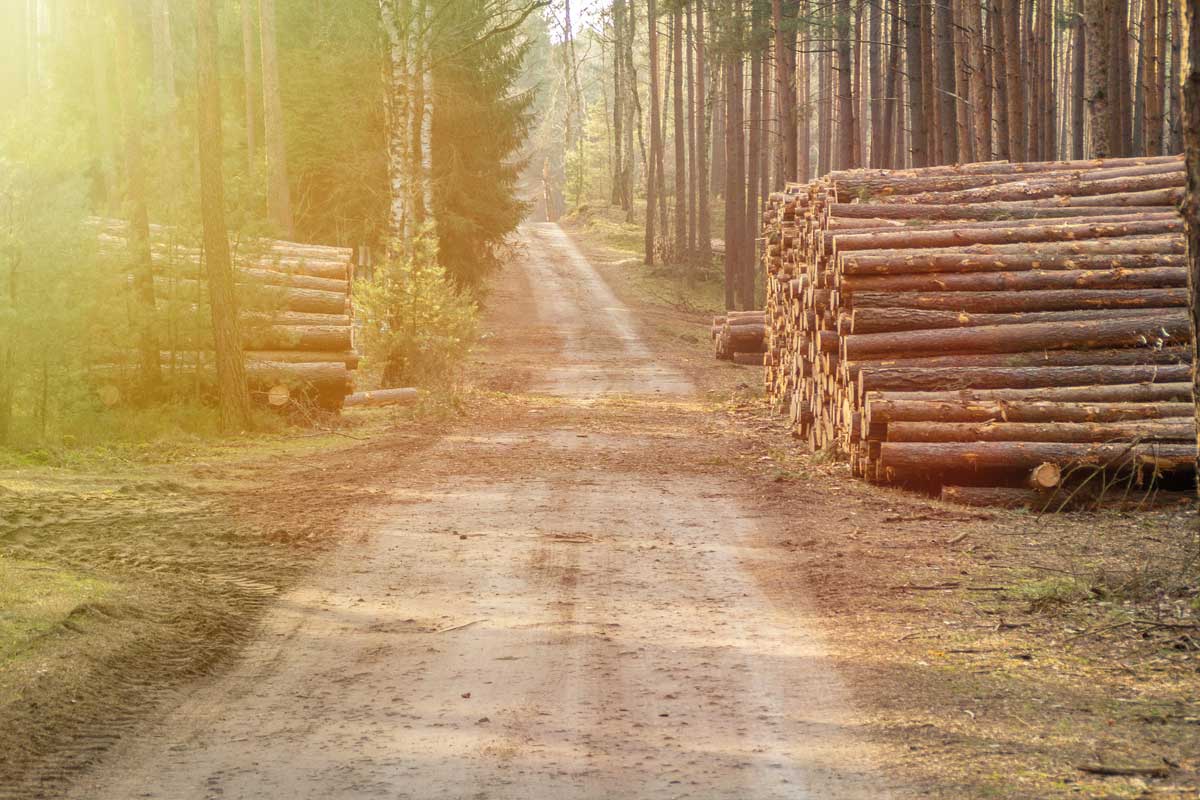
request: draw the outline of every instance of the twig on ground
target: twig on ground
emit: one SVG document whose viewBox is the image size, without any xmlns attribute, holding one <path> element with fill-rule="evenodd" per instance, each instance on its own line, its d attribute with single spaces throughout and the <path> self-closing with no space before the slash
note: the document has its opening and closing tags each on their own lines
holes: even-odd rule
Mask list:
<svg viewBox="0 0 1200 800">
<path fill-rule="evenodd" d="M 1080 764 L 1075 767 L 1081 771 L 1099 775 L 1116 776 L 1133 776 L 1156 777 L 1164 778 L 1169 776 L 1170 770 L 1166 765 L 1149 767 L 1129 766 L 1116 766 L 1101 764 Z"/>
</svg>

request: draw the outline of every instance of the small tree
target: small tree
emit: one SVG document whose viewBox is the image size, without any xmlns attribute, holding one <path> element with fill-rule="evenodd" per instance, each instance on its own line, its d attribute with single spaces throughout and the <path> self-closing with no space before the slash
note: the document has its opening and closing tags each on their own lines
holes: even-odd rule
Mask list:
<svg viewBox="0 0 1200 800">
<path fill-rule="evenodd" d="M 437 258 L 437 240 L 428 226 L 412 243 L 410 256 L 389 261 L 377 267 L 372 281 L 358 281 L 355 291 L 356 309 L 364 325 L 362 341 L 369 365 L 381 368 L 383 387 L 395 387 L 407 383 L 444 383 L 468 351 L 475 336 L 476 306 L 470 298 L 452 285 Z"/>
</svg>

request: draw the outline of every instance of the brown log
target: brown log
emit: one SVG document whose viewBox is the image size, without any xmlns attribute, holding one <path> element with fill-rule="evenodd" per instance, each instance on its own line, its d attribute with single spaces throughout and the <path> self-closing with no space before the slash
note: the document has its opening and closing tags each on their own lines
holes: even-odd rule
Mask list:
<svg viewBox="0 0 1200 800">
<path fill-rule="evenodd" d="M 1087 443 L 1149 441 L 1194 441 L 1196 437 L 1196 422 L 1189 417 L 1150 420 L 1100 423 L 1028 423 L 991 421 L 980 423 L 928 422 L 895 422 L 887 425 L 886 440 L 890 442 L 962 442 L 995 441 L 1064 442 Z"/>
<path fill-rule="evenodd" d="M 863 398 L 868 391 L 913 392 L 966 389 L 1008 389 L 1121 384 L 1186 382 L 1191 376 L 1191 364 L 1112 365 L 1098 364 L 1083 366 L 1039 367 L 967 366 L 945 367 L 875 367 L 861 368 L 857 371 L 859 396 Z"/>
<path fill-rule="evenodd" d="M 1158 308 L 1186 306 L 1188 292 L 1182 288 L 1115 290 L 1053 290 L 1010 292 L 927 292 L 901 293 L 857 292 L 852 296 L 855 313 L 864 308 L 906 308 L 978 313 L 1004 313 L 1093 309 Z"/>
<path fill-rule="evenodd" d="M 850 276 L 842 278 L 839 284 L 839 292 L 848 296 L 864 291 L 879 292 L 960 292 L 1001 291 L 1017 292 L 1047 290 L 1085 290 L 1175 288 L 1186 286 L 1186 269 L 1179 267 L 1159 267 L 1145 269 L 1083 270 L 963 273 L 937 273 L 877 276 Z"/>
<path fill-rule="evenodd" d="M 838 260 L 840 275 L 898 275 L 941 272 L 991 272 L 1045 270 L 1132 269 L 1182 265 L 1183 241 L 1177 237 L 1130 237 L 1124 238 L 1088 240 L 1063 247 L 1058 242 L 1043 248 L 1029 247 L 1015 253 L 1008 245 L 983 247 L 964 250 L 948 249 L 930 249 L 889 251 L 867 250 L 841 254 Z"/>
<path fill-rule="evenodd" d="M 239 304 L 244 308 L 276 308 L 283 310 L 329 314 L 346 314 L 350 305 L 346 293 L 277 285 L 243 282 L 237 284 Z M 207 300 L 205 283 L 189 279 L 176 279 L 156 278 L 154 282 L 155 294 L 161 298 L 178 298 Z"/>
<path fill-rule="evenodd" d="M 880 452 L 880 464 L 889 479 L 939 473 L 1030 470 L 1048 461 L 1067 469 L 1084 467 L 1101 468 L 1125 467 L 1145 464 L 1158 466 L 1165 470 L 1195 468 L 1197 444 L 1108 444 L 1029 442 L 930 443 L 883 442 Z"/>
<path fill-rule="evenodd" d="M 1152 190 L 1175 189 L 1185 184 L 1185 173 L 1181 171 L 1171 171 L 1140 176 L 1092 179 L 1069 178 L 1015 182 L 955 191 L 912 194 L 896 200 L 903 202 L 934 204 L 954 204 L 1030 200 L 1057 197 L 1112 195 L 1135 193 Z"/>
<path fill-rule="evenodd" d="M 1152 206 L 1132 206 L 1121 199 L 1127 195 L 1107 195 L 1085 198 L 1066 198 L 1055 201 L 978 203 L 959 205 L 876 203 L 835 203 L 828 206 L 830 219 L 873 219 L 938 221 L 945 220 L 978 221 L 1012 219 L 1052 219 L 1092 214 L 1113 216 L 1172 211 L 1172 203 L 1166 202 Z M 1109 206 L 1098 204 L 1106 200 L 1114 204 Z"/>
<path fill-rule="evenodd" d="M 1189 322 L 1185 313 L 1170 310 L 1152 319 L 1134 317 L 1057 323 L 1041 323 L 873 334 L 857 334 L 841 338 L 841 357 L 847 360 L 880 358 L 898 354 L 913 355 L 932 353 L 981 352 L 1004 353 L 1059 349 L 1089 349 L 1113 347 L 1136 347 L 1159 341 L 1184 343 L 1190 339 Z"/>
<path fill-rule="evenodd" d="M 976 227 L 963 227 L 947 230 L 908 230 L 839 235 L 836 240 L 836 253 L 885 248 L 897 249 L 957 247 L 981 244 L 1002 244 L 1048 242 L 1117 237 L 1154 235 L 1182 232 L 1182 222 L 1178 217 L 1120 222 L 1071 224 L 1052 224 L 1036 227 L 1015 226 L 994 228 Z"/>
<path fill-rule="evenodd" d="M 282 350 L 343 352 L 352 349 L 351 328 L 339 326 L 297 325 L 266 325 L 259 327 L 250 328 L 243 332 L 244 347 L 251 350 Z"/>
<path fill-rule="evenodd" d="M 1149 347 L 1121 349 L 1035 351 L 1023 353 L 995 354 L 937 355 L 910 357 L 901 356 L 891 358 L 844 362 L 845 372 L 850 381 L 856 381 L 862 369 L 907 368 L 933 369 L 947 367 L 951 368 L 994 367 L 1014 368 L 1019 367 L 1087 367 L 1101 365 L 1153 365 L 1191 364 L 1191 346 L 1173 346 L 1158 349 Z"/>
<path fill-rule="evenodd" d="M 867 404 L 877 400 L 891 401 L 906 400 L 978 402 L 1026 402 L 1037 401 L 1103 403 L 1154 402 L 1186 402 L 1192 399 L 1192 385 L 1190 381 L 1171 383 L 1147 383 L 1081 386 L 1059 386 L 1024 388 L 967 389 L 951 391 L 913 392 L 873 392 L 866 395 Z"/>
<path fill-rule="evenodd" d="M 867 308 L 854 310 L 850 315 L 849 334 L 877 333 L 1040 323 L 1058 323 L 1085 320 L 1103 320 L 1112 318 L 1113 312 L 1109 310 L 1082 309 L 1059 311 L 1045 311 L 1010 313 L 975 313 L 905 308 Z M 1162 316 L 1163 308 L 1133 308 L 1120 311 L 1122 318 L 1157 318 Z"/>
<path fill-rule="evenodd" d="M 1186 416 L 1193 410 L 1191 403 L 1113 403 L 1028 402 L 892 400 L 875 399 L 866 402 L 864 422 L 868 427 L 908 421 L 983 422 L 994 420 L 1013 422 L 1113 422 L 1129 420 L 1157 419 Z"/>
<path fill-rule="evenodd" d="M 338 352 L 320 351 L 252 350 L 246 350 L 244 355 L 248 363 L 253 361 L 297 364 L 342 362 L 350 370 L 356 369 L 361 358 L 360 354 L 352 351 Z M 173 363 L 192 364 L 190 363 L 212 361 L 212 355 L 210 350 L 177 350 L 160 352 L 160 358 L 164 368 Z"/>
</svg>

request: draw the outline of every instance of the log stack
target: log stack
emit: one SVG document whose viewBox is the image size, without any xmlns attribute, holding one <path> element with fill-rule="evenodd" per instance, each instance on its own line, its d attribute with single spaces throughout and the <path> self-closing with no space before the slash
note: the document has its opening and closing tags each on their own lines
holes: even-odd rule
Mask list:
<svg viewBox="0 0 1200 800">
<path fill-rule="evenodd" d="M 231 247 L 238 293 L 248 381 L 255 398 L 277 407 L 303 400 L 329 410 L 341 409 L 345 398 L 354 391 L 353 373 L 360 359 L 355 350 L 351 291 L 354 279 L 352 249 L 270 240 L 240 242 Z M 215 371 L 208 324 L 208 297 L 201 250 L 165 226 L 151 226 L 151 247 L 156 305 L 162 319 L 160 340 L 162 366 L 167 374 L 206 384 L 213 382 Z M 121 260 L 129 258 L 125 223 L 118 220 L 94 220 L 102 253 Z M 105 373 L 115 366 L 108 363 L 100 372 Z"/>
<path fill-rule="evenodd" d="M 1053 487 L 1034 480 L 1034 470 L 1049 464 L 1060 483 L 1078 475 L 1129 475 L 1140 480 L 1193 474 L 1195 447 L 1183 225 L 1175 210 L 1186 180 L 1181 157 L 1076 162 L 982 163 L 903 171 L 857 170 L 840 172 L 772 194 L 764 218 L 762 258 L 766 284 L 767 395 L 772 406 L 813 449 L 836 452 L 848 459 L 856 475 L 877 482 L 947 488 L 946 496 L 970 494 L 957 487 Z"/>
<path fill-rule="evenodd" d="M 763 366 L 766 349 L 765 315 L 763 311 L 728 311 L 724 316 L 714 317 L 710 333 L 715 345 L 715 355 L 717 359 L 732 361 L 738 364 Z"/>
</svg>

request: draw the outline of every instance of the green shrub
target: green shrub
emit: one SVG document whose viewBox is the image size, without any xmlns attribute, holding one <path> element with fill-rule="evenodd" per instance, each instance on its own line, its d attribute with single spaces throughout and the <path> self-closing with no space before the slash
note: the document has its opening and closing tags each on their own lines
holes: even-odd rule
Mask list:
<svg viewBox="0 0 1200 800">
<path fill-rule="evenodd" d="M 475 340 L 477 306 L 472 298 L 452 285 L 436 256 L 436 239 L 428 228 L 412 243 L 412 256 L 387 262 L 377 267 L 372 280 L 357 282 L 355 292 L 355 305 L 362 324 L 362 342 L 368 368 L 381 371 L 381 384 L 386 387 L 415 384 L 442 385 L 450 383 L 457 368 Z"/>
</svg>

